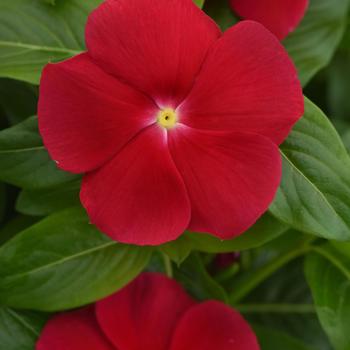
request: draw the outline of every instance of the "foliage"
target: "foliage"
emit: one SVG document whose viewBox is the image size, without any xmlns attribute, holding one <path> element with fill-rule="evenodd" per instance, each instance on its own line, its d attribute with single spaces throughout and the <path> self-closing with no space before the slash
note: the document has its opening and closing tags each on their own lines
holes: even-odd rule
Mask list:
<svg viewBox="0 0 350 350">
<path fill-rule="evenodd" d="M 311 0 L 306 15 L 298 28 L 282 42 L 295 62 L 299 76 L 305 88 L 305 113 L 280 148 L 283 164 L 283 176 L 279 190 L 269 210 L 244 235 L 225 242 L 201 232 L 185 232 L 178 240 L 154 248 L 125 245 L 112 241 L 91 225 L 79 201 L 80 176 L 70 174 L 58 169 L 46 150 L 38 130 L 36 111 L 41 70 L 49 62 L 61 61 L 85 50 L 84 27 L 88 14 L 103 0 L 2 0 L 0 4 L 0 350 L 32 350 L 49 313 L 78 307 L 95 301 L 120 289 L 145 269 L 171 274 L 198 300 L 215 299 L 223 301 L 240 311 L 253 326 L 263 350 L 350 350 L 350 244 L 350 212 L 350 99 L 350 49 L 349 0 Z M 194 0 L 224 31 L 240 19 L 230 10 L 227 0 Z M 218 267 L 214 261 L 217 253 L 239 252 L 239 258 L 228 267 Z"/>
</svg>

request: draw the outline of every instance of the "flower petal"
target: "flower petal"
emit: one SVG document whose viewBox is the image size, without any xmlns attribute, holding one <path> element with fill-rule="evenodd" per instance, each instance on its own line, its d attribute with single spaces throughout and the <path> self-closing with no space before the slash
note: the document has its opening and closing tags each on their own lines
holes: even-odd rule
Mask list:
<svg viewBox="0 0 350 350">
<path fill-rule="evenodd" d="M 279 184 L 281 175 L 281 160 L 277 146 L 265 137 L 253 134 L 213 132 L 198 131 L 185 126 L 180 126 L 171 133 L 169 140 L 170 150 L 176 165 L 185 182 L 191 202 L 192 214 L 189 229 L 198 232 L 207 232 L 224 239 L 228 239 L 240 234 L 250 227 L 267 209 L 273 199 Z"/>
<path fill-rule="evenodd" d="M 131 138 L 140 130 L 154 122 L 157 110 L 153 102 L 147 97 L 103 72 L 99 67 L 94 64 L 87 54 L 82 54 L 58 64 L 48 64 L 44 70 L 41 81 L 39 106 L 38 110 L 40 131 L 51 157 L 58 162 L 59 167 L 65 170 L 78 173 L 92 170 L 108 160 Z"/>
<path fill-rule="evenodd" d="M 176 329 L 170 350 L 260 350 L 255 335 L 246 321 L 236 311 L 222 303 L 215 301 L 210 301 L 194 306 L 187 311 L 181 320 Z"/>
<path fill-rule="evenodd" d="M 189 0 L 107 0 L 90 15 L 86 30 L 86 39 L 89 52 L 96 61 L 107 71 L 126 81 L 140 90 L 148 94 L 157 102 L 160 107 L 174 107 L 188 92 L 210 46 L 220 35 L 220 31 L 215 23 Z"/>
<path fill-rule="evenodd" d="M 55 316 L 46 324 L 36 345 L 36 350 L 114 350 L 115 348 L 110 344 L 108 340 L 100 329 L 100 327 L 96 320 L 94 306 L 70 312 L 60 314 Z"/>
<path fill-rule="evenodd" d="M 261 23 L 273 33 L 281 40 L 296 28 L 303 17 L 308 6 L 308 0 L 285 0 L 281 1 L 271 0 L 230 0 L 232 8 L 240 17 L 256 21 Z"/>
<path fill-rule="evenodd" d="M 190 217 L 190 206 L 185 186 L 172 160 L 168 150 L 166 130 L 154 124 L 136 137 L 113 159 L 100 169 L 85 176 L 82 183 L 81 200 L 87 211 L 92 222 L 113 239 L 121 242 L 142 245 L 157 245 L 177 238 L 187 227 Z"/>
<path fill-rule="evenodd" d="M 285 139 L 293 125 L 303 115 L 303 99 L 301 87 L 294 67 L 285 50 L 275 37 L 260 24 L 250 21 L 243 21 L 228 30 L 217 42 L 209 54 L 197 79 L 193 89 L 182 105 L 178 108 L 182 122 L 195 128 L 217 130 L 251 132 L 266 136 L 278 144 Z"/>
<path fill-rule="evenodd" d="M 162 350 L 168 350 L 172 334 L 178 321 L 185 311 L 195 303 L 176 282 L 160 274 L 152 273 L 144 273 L 125 288 L 112 296 L 97 303 L 97 318 L 102 328 L 111 341 L 118 349 L 137 350 L 143 349 Z"/>
</svg>

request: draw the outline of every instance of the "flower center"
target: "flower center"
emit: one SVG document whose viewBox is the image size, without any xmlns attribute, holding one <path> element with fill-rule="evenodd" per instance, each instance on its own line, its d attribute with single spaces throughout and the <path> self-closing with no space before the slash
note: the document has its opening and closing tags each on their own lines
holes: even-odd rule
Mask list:
<svg viewBox="0 0 350 350">
<path fill-rule="evenodd" d="M 175 111 L 171 108 L 166 108 L 164 109 L 159 111 L 158 115 L 157 116 L 157 123 L 161 126 L 167 129 L 171 129 L 172 128 L 176 125 L 177 121 L 177 115 Z"/>
</svg>

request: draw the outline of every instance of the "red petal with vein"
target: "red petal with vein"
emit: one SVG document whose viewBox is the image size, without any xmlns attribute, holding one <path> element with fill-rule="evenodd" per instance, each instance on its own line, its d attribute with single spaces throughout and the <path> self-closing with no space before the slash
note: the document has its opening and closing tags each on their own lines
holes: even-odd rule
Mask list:
<svg viewBox="0 0 350 350">
<path fill-rule="evenodd" d="M 224 239 L 229 239 L 242 233 L 247 229 L 265 212 L 272 201 L 279 184 L 281 175 L 281 160 L 278 147 L 268 139 L 259 135 L 238 133 L 206 132 L 197 131 L 185 126 L 180 126 L 170 133 L 170 149 L 177 167 L 185 182 L 191 202 L 192 214 L 189 229 L 198 232 L 207 232 Z"/>
<path fill-rule="evenodd" d="M 284 38 L 297 27 L 303 17 L 308 6 L 308 0 L 234 0 L 230 0 L 232 8 L 240 17 L 260 22 L 281 40 Z"/>
<path fill-rule="evenodd" d="M 98 63 L 107 71 L 119 77 L 148 94 L 161 106 L 171 107 L 176 105 L 187 94 L 193 83 L 194 77 L 198 72 L 209 47 L 220 35 L 220 31 L 215 23 L 189 0 L 107 0 L 90 15 L 86 31 L 86 39 L 89 52 Z"/>
<path fill-rule="evenodd" d="M 294 67 L 285 50 L 276 38 L 261 25 L 251 21 L 243 21 L 228 30 L 217 42 L 209 54 L 190 94 L 178 110 L 181 115 L 181 122 L 196 128 L 215 130 L 252 132 L 266 136 L 278 144 L 284 140 L 294 124 L 303 114 L 303 99 L 301 87 Z"/>
<path fill-rule="evenodd" d="M 175 332 L 170 350 L 259 350 L 259 346 L 256 339 L 255 335 L 246 321 L 235 311 L 229 307 L 221 303 L 214 301 L 209 301 L 193 307 L 187 311 L 181 320 Z"/>
<path fill-rule="evenodd" d="M 54 316 L 46 325 L 36 345 L 36 350 L 116 350 L 109 342 L 108 340 L 100 329 L 96 319 L 94 307 L 89 307 L 80 310 L 69 312 Z"/>
<path fill-rule="evenodd" d="M 113 159 L 100 169 L 85 176 L 82 183 L 81 200 L 88 212 L 92 222 L 113 239 L 125 243 L 130 243 L 140 245 L 157 245 L 177 238 L 187 227 L 190 217 L 190 206 L 184 183 L 179 174 L 168 151 L 166 130 L 154 125 L 145 130 L 136 137 Z"/>
<path fill-rule="evenodd" d="M 144 273 L 124 289 L 108 298 L 98 302 L 96 307 L 98 320 L 102 328 L 111 341 L 118 349 L 137 350 L 143 349 L 162 350 L 168 350 L 172 334 L 177 323 L 183 314 L 194 302 L 176 282 L 162 275 L 153 273 Z"/>
<path fill-rule="evenodd" d="M 109 159 L 131 138 L 140 130 L 154 121 L 157 112 L 154 103 L 145 96 L 103 72 L 99 67 L 94 64 L 87 54 L 82 54 L 61 63 L 47 65 L 42 76 L 40 88 L 40 97 L 38 110 L 40 131 L 46 146 L 52 158 L 58 162 L 58 166 L 65 170 L 78 173 L 89 171 L 101 165 Z"/>
</svg>

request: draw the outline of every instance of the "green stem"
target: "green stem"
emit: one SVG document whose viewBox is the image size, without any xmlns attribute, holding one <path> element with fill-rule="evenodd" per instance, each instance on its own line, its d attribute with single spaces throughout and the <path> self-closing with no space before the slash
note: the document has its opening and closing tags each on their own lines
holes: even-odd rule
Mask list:
<svg viewBox="0 0 350 350">
<path fill-rule="evenodd" d="M 303 255 L 310 250 L 310 245 L 306 244 L 286 253 L 279 256 L 275 259 L 258 269 L 255 273 L 242 283 L 238 285 L 235 285 L 235 289 L 230 293 L 229 301 L 232 306 L 241 300 L 260 284 L 260 283 L 266 279 L 270 276 L 280 268 L 288 263 L 293 260 Z"/>
<path fill-rule="evenodd" d="M 279 304 L 243 304 L 235 305 L 235 309 L 240 312 L 245 314 L 252 313 L 279 313 L 300 314 L 315 313 L 316 311 L 314 305 L 310 304 L 285 304 L 283 303 Z"/>
<path fill-rule="evenodd" d="M 173 278 L 173 273 L 172 264 L 170 259 L 168 255 L 164 253 L 162 253 L 163 261 L 166 274 L 169 278 Z"/>
<path fill-rule="evenodd" d="M 239 264 L 234 263 L 228 268 L 220 272 L 215 275 L 215 279 L 220 283 L 222 283 L 230 279 L 239 272 L 240 269 Z"/>
</svg>

